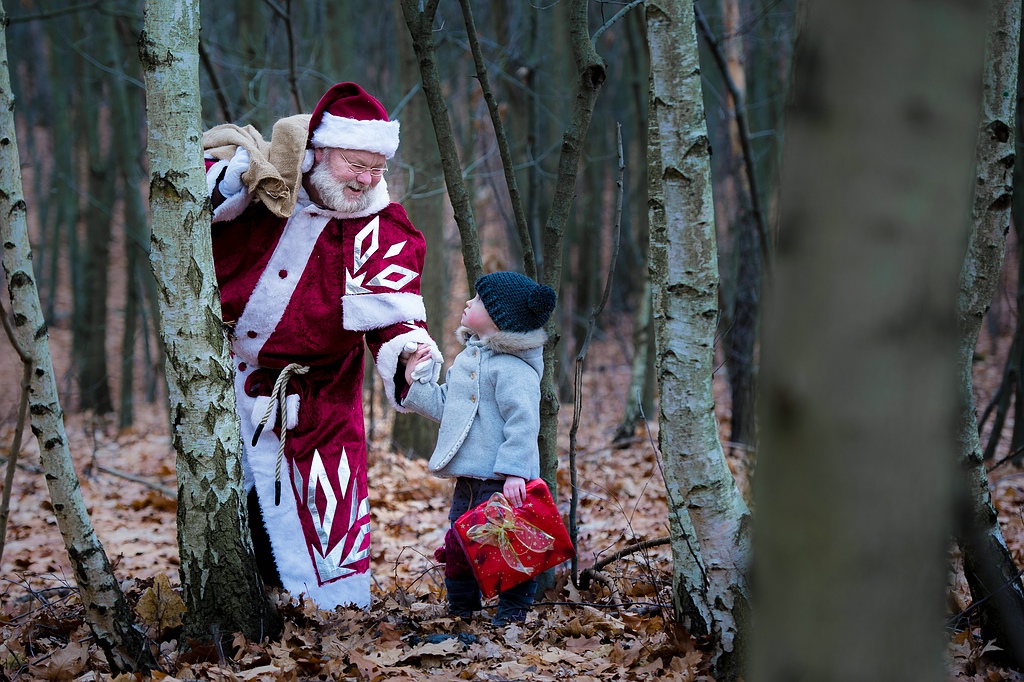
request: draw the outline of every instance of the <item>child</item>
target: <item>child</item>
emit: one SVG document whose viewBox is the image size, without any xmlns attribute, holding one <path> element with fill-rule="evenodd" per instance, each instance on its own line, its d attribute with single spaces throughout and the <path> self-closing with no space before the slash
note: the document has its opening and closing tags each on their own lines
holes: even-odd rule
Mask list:
<svg viewBox="0 0 1024 682">
<path fill-rule="evenodd" d="M 540 382 L 543 371 L 543 346 L 548 337 L 543 328 L 556 304 L 555 291 L 515 272 L 496 272 L 480 277 L 474 285 L 478 296 L 467 302 L 456 337 L 466 346 L 449 369 L 443 387 L 414 371 L 419 363 L 429 358 L 430 349 L 423 345 L 406 363 L 406 379 L 410 387 L 402 405 L 440 423 L 437 445 L 428 465 L 438 477 L 456 478 L 449 518 L 451 524 L 470 508 L 490 498 L 493 492 L 502 492 L 512 506 L 524 504 L 526 482 L 540 476 L 538 445 Z M 453 529 L 449 529 L 443 550 L 450 615 L 468 618 L 481 607 L 479 587 Z M 537 582 L 531 579 L 499 594 L 498 610 L 492 621 L 496 626 L 524 620 L 532 604 Z"/>
</svg>

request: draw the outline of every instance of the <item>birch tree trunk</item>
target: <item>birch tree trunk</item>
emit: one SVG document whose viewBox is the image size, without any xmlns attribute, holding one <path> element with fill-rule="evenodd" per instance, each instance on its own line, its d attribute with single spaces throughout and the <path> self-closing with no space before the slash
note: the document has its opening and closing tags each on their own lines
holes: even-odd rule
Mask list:
<svg viewBox="0 0 1024 682">
<path fill-rule="evenodd" d="M 964 520 L 957 539 L 964 557 L 964 571 L 974 599 L 979 605 L 983 637 L 1015 655 L 1018 665 L 1024 666 L 1024 589 L 1017 568 L 1003 538 L 991 498 L 975 412 L 971 366 L 980 328 L 999 281 L 1012 205 L 1014 154 L 1014 135 L 1021 13 L 1021 0 L 991 3 L 986 49 L 982 117 L 977 137 L 977 175 L 975 184 L 971 234 L 966 258 L 961 269 L 957 310 L 960 334 L 958 353 L 960 411 L 959 428 L 960 463 L 965 479 Z"/>
<path fill-rule="evenodd" d="M 955 341 L 955 284 L 964 242 L 985 14 L 982 2 L 887 0 L 811 2 L 794 69 L 794 102 L 788 112 L 781 186 L 781 214 L 775 274 L 765 310 L 760 403 L 761 444 L 756 480 L 755 572 L 757 583 L 749 678 L 752 682 L 808 680 L 944 681 L 942 616 L 953 493 L 956 412 Z"/>
<path fill-rule="evenodd" d="M 448 296 L 449 281 L 444 231 L 444 194 L 423 192 L 440 173 L 440 156 L 425 97 L 418 92 L 408 102 L 403 116 L 404 126 L 401 155 L 410 169 L 405 193 L 408 197 L 403 203 L 412 222 L 424 235 L 427 250 L 421 280 L 421 290 L 432 336 L 442 348 L 448 339 L 444 327 Z M 392 447 L 414 458 L 429 459 L 436 444 L 439 424 L 413 413 L 395 413 L 392 435 Z M 400 65 L 399 84 L 402 92 L 408 92 L 419 83 L 417 61 L 410 36 L 396 37 L 396 46 Z M 396 24 L 400 26 L 403 19 L 401 0 L 392 0 Z"/>
<path fill-rule="evenodd" d="M 215 639 L 239 631 L 256 642 L 275 628 L 256 568 L 248 527 L 242 480 L 240 433 L 233 392 L 227 338 L 223 327 L 213 262 L 210 229 L 211 210 L 202 165 L 198 50 L 199 0 L 147 0 L 139 49 L 145 75 L 149 121 L 150 206 L 152 217 L 151 265 L 160 288 L 161 329 L 166 349 L 172 438 L 177 457 L 178 497 L 178 537 L 186 615 L 186 632 L 195 639 Z"/>
<path fill-rule="evenodd" d="M 711 181 L 710 148 L 705 125 L 693 6 L 683 0 L 647 0 L 646 10 L 652 69 L 652 115 L 658 136 L 648 150 L 661 158 L 650 165 L 651 246 L 650 263 L 654 300 L 660 405 L 659 444 L 664 459 L 674 563 L 673 587 L 677 619 L 696 635 L 707 635 L 711 641 L 716 679 L 729 680 L 738 678 L 748 608 L 747 570 L 750 559 L 749 513 L 725 460 L 717 428 L 711 382 L 714 369 L 714 342 L 719 313 L 717 251 Z"/>
<path fill-rule="evenodd" d="M 104 654 L 113 674 L 149 670 L 157 665 L 140 632 L 134 626 L 132 616 L 104 550 L 90 522 L 70 454 L 49 350 L 47 329 L 42 313 L 32 262 L 14 122 L 14 98 L 11 90 L 6 43 L 7 14 L 0 3 L 0 240 L 3 244 L 2 261 L 13 313 L 15 338 L 32 359 L 29 407 L 32 429 L 38 440 L 40 458 L 56 520 L 75 572 L 75 579 L 90 628 Z"/>
</svg>

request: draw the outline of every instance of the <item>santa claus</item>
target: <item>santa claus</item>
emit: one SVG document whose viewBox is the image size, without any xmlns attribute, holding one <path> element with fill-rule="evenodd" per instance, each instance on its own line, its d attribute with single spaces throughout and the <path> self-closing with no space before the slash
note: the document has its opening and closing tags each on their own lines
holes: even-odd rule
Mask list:
<svg viewBox="0 0 1024 682">
<path fill-rule="evenodd" d="M 370 523 L 362 395 L 364 344 L 368 347 L 392 405 L 401 412 L 394 393 L 403 389 L 406 351 L 423 343 L 431 347 L 433 364 L 416 368 L 438 377 L 442 357 L 427 332 L 420 283 L 426 245 L 420 232 L 411 224 L 402 206 L 390 200 L 384 173 L 399 144 L 399 127 L 379 102 L 354 83 L 340 83 L 325 93 L 300 133 L 298 149 L 288 151 L 286 126 L 276 127 L 269 147 L 257 134 L 230 146 L 206 141 L 208 186 L 214 199 L 213 249 L 224 320 L 231 328 L 236 401 L 244 446 L 243 462 L 254 547 L 264 582 L 310 596 L 321 608 L 370 605 Z M 292 183 L 288 181 L 288 158 L 296 158 Z"/>
</svg>

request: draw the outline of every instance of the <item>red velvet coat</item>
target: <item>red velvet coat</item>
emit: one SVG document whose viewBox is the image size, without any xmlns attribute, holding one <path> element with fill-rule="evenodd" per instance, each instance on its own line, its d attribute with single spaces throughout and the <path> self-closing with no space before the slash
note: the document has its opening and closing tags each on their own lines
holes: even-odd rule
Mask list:
<svg viewBox="0 0 1024 682">
<path fill-rule="evenodd" d="M 308 593 L 323 609 L 342 604 L 369 606 L 370 515 L 367 492 L 366 451 L 362 405 L 362 381 L 365 339 L 393 404 L 399 354 L 408 340 L 435 345 L 426 332 L 424 305 L 418 292 L 426 245 L 400 205 L 389 201 L 384 180 L 374 190 L 374 203 L 360 215 L 342 215 L 310 203 L 303 192 L 291 218 L 277 218 L 260 203 L 250 203 L 235 217 L 218 209 L 213 220 L 213 250 L 225 322 L 234 327 L 232 342 L 237 407 L 241 418 L 246 487 L 256 489 L 282 583 L 292 594 Z M 287 380 L 285 453 L 278 474 L 278 452 L 281 432 L 276 410 L 254 446 L 253 435 L 271 400 L 271 390 L 282 369 L 293 362 L 309 369 L 307 374 L 294 374 Z M 281 481 L 281 503 L 275 502 L 275 481 Z"/>
</svg>

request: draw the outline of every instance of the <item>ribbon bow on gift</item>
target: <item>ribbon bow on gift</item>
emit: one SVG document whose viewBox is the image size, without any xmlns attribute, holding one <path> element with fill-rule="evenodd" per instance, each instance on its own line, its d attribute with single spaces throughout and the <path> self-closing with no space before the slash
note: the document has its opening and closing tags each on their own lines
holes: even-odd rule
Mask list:
<svg viewBox="0 0 1024 682">
<path fill-rule="evenodd" d="M 516 516 L 514 510 L 501 492 L 495 492 L 484 507 L 485 522 L 471 527 L 466 531 L 467 537 L 477 543 L 497 546 L 505 562 L 515 570 L 529 574 L 531 569 L 524 566 L 512 544 L 512 536 L 529 551 L 541 553 L 553 549 L 555 541 L 552 536 L 525 520 Z"/>
</svg>

